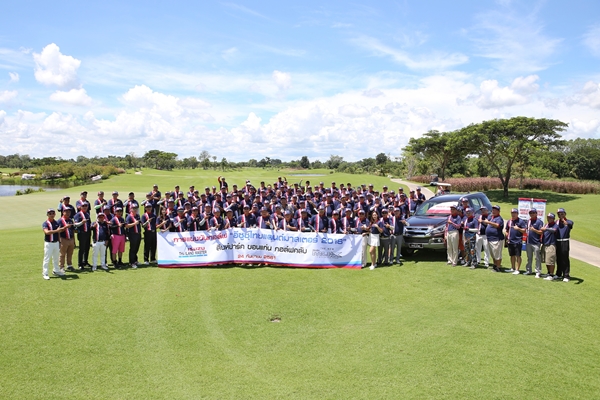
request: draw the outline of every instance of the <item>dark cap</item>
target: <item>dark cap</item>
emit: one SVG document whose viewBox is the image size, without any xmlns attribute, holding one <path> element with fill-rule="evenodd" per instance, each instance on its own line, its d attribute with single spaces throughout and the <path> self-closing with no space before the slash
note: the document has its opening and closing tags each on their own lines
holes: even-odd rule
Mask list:
<svg viewBox="0 0 600 400">
<path fill-rule="evenodd" d="M 511 208 L 511 213 L 518 213 L 518 209 L 517 208 L 513 208 L 512 210 Z"/>
<path fill-rule="evenodd" d="M 535 208 L 533 208 L 529 210 L 529 214 L 533 213 L 537 214 L 537 209 Z"/>
<path fill-rule="evenodd" d="M 47 210 L 47 215 L 51 213 L 55 213 L 55 210 L 51 208 L 50 208 L 48 209 Z"/>
<path fill-rule="evenodd" d="M 565 213 L 566 215 L 566 212 L 564 208 L 559 208 L 557 211 L 557 213 Z"/>
<path fill-rule="evenodd" d="M 492 209 L 496 209 L 500 211 L 501 209 L 502 208 L 498 205 L 494 205 L 493 204 Z"/>
</svg>

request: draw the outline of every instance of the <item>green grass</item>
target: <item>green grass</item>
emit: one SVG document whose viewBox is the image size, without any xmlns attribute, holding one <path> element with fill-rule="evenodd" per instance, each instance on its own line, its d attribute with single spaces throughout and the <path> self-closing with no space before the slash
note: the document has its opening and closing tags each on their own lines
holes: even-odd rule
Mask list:
<svg viewBox="0 0 600 400">
<path fill-rule="evenodd" d="M 66 279 L 41 280 L 43 211 L 32 216 L 13 213 L 30 228 L 0 230 L 0 328 L 0 398 L 46 399 L 83 398 L 417 398 L 596 398 L 600 390 L 600 350 L 598 346 L 600 270 L 577 260 L 572 261 L 572 283 L 549 282 L 529 277 L 447 267 L 441 254 L 423 253 L 399 266 L 369 270 L 317 270 L 274 268 L 132 269 L 120 271 L 72 274 Z M 171 175 L 153 170 L 152 176 L 127 175 L 105 182 L 104 191 L 135 186 L 136 194 L 156 182 L 163 188 L 186 184 L 183 170 Z M 25 201 L 49 195 L 43 193 L 20 197 Z M 30 202 L 25 210 L 47 207 Z M 282 318 L 278 324 L 268 321 L 273 315 Z M 269 171 L 265 177 L 277 177 L 277 171 Z M 244 175 L 257 182 L 256 173 Z"/>
</svg>

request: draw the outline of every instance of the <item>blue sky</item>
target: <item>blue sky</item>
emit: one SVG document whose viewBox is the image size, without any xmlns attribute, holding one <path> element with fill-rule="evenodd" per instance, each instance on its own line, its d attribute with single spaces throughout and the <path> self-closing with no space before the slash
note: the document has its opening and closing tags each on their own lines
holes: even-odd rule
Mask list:
<svg viewBox="0 0 600 400">
<path fill-rule="evenodd" d="M 397 157 L 408 140 L 432 129 L 452 130 L 488 119 L 521 115 L 559 119 L 570 124 L 566 137 L 600 137 L 600 3 L 588 1 L 405 1 L 375 3 L 329 2 L 166 2 L 15 2 L 5 5 L 0 16 L 0 154 L 20 153 L 38 157 L 50 155 L 68 157 L 134 153 L 140 155 L 155 148 L 178 153 L 183 158 L 203 151 L 235 161 L 267 156 L 289 160 L 303 157 L 325 160 L 333 153 L 352 161 L 384 152 Z"/>
</svg>

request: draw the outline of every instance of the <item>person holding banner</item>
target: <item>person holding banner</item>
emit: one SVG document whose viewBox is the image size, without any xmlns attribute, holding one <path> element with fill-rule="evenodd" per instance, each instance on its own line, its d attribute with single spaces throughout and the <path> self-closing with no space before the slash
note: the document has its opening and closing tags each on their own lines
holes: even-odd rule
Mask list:
<svg viewBox="0 0 600 400">
<path fill-rule="evenodd" d="M 548 271 L 548 275 L 544 280 L 554 280 L 554 274 L 556 258 L 556 235 L 558 226 L 555 221 L 555 214 L 549 213 L 547 216 L 548 223 L 540 229 L 543 233 L 542 238 L 542 251 L 541 249 L 542 260 L 546 265 Z"/>
<path fill-rule="evenodd" d="M 374 270 L 377 266 L 378 248 L 380 245 L 380 236 L 383 232 L 383 222 L 379 218 L 378 214 L 374 211 L 371 215 L 370 222 L 370 232 L 368 242 L 370 246 L 370 250 L 371 262 L 370 270 Z"/>
<path fill-rule="evenodd" d="M 370 223 L 366 217 L 366 213 L 362 208 L 358 212 L 358 217 L 356 221 L 356 234 L 359 234 L 363 236 L 361 252 L 362 267 L 365 268 L 367 261 L 367 247 L 369 243 L 370 227 Z"/>
<path fill-rule="evenodd" d="M 522 259 L 523 234 L 527 231 L 525 221 L 521 220 L 518 215 L 518 209 L 514 208 L 511 211 L 511 218 L 506 225 L 506 231 L 508 251 L 511 263 L 511 269 L 508 271 L 515 275 L 519 275 Z M 530 274 L 526 272 L 525 275 Z"/>
<path fill-rule="evenodd" d="M 321 204 L 318 208 L 318 214 L 311 218 L 311 226 L 315 232 L 326 233 L 328 232 L 329 222 L 328 218 L 325 215 L 325 206 Z"/>
<path fill-rule="evenodd" d="M 284 211 L 284 218 L 279 221 L 278 226 L 278 230 L 289 231 L 298 231 L 297 223 L 296 222 L 292 217 L 292 213 L 289 209 Z"/>
<path fill-rule="evenodd" d="M 254 227 L 257 225 L 256 218 L 250 211 L 251 207 L 249 203 L 245 203 L 243 207 L 243 213 L 242 215 L 238 217 L 237 225 L 241 228 L 247 228 Z"/>
<path fill-rule="evenodd" d="M 485 231 L 488 241 L 489 250 L 493 260 L 494 265 L 492 270 L 495 272 L 503 272 L 501 268 L 503 243 L 504 237 L 503 233 L 504 221 L 500 214 L 500 206 L 495 204 L 492 208 L 492 215 L 486 220 L 482 220 L 482 223 L 487 226 Z"/>
<path fill-rule="evenodd" d="M 569 244 L 570 236 L 570 232 L 573 228 L 573 221 L 566 218 L 566 212 L 564 208 L 559 208 L 557 213 L 559 218 L 557 232 L 557 277 L 563 277 L 563 282 L 569 282 L 570 278 L 570 263 L 569 252 L 570 248 Z"/>
<path fill-rule="evenodd" d="M 540 278 L 542 273 L 541 260 L 541 235 L 544 233 L 540 230 L 543 226 L 543 222 L 537 218 L 537 209 L 533 208 L 529 211 L 530 218 L 527 225 L 527 241 L 526 248 L 527 254 L 526 275 L 532 274 L 532 262 L 535 255 L 536 274 L 535 277 Z"/>
</svg>

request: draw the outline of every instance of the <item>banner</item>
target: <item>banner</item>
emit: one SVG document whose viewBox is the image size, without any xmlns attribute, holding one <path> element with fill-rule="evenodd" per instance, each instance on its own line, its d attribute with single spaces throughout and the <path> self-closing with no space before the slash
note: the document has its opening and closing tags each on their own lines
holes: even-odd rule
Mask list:
<svg viewBox="0 0 600 400">
<path fill-rule="evenodd" d="M 538 219 L 545 221 L 546 215 L 546 206 L 547 200 L 543 199 L 525 198 L 519 198 L 518 202 L 519 218 L 528 221 L 529 219 L 529 211 L 533 208 L 537 209 Z"/>
<path fill-rule="evenodd" d="M 170 232 L 158 233 L 157 237 L 158 263 L 159 267 L 191 267 L 214 266 L 226 264 L 233 264 L 259 263 L 274 266 L 319 268 L 362 268 L 361 253 L 363 236 L 359 235 L 351 235 L 278 231 L 254 228 L 235 228 L 221 231 Z"/>
</svg>

